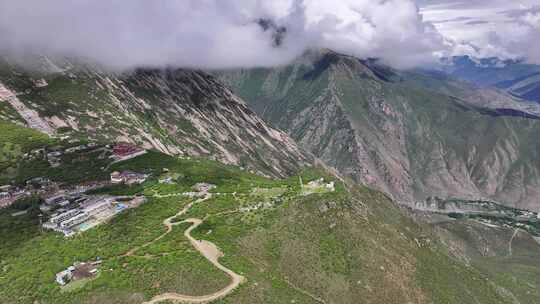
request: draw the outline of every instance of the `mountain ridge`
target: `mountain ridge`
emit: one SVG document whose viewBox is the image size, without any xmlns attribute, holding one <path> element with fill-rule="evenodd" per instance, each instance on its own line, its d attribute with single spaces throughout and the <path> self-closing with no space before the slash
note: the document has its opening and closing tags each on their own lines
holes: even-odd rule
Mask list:
<svg viewBox="0 0 540 304">
<path fill-rule="evenodd" d="M 454 219 L 455 214 L 410 214 L 384 193 L 344 180 L 322 167 L 311 168 L 310 154 L 302 152 L 288 136 L 270 127 L 212 75 L 196 71 L 140 69 L 123 75 L 80 69 L 72 64 L 69 69 L 59 68 L 50 73 L 31 75 L 24 71 L 0 70 L 0 83 L 5 83 L 11 99 L 15 96 L 25 109 L 22 116 L 9 103 L 0 102 L 0 116 L 22 124 L 39 119 L 53 127 L 54 140 L 41 133 L 1 122 L 1 142 L 0 168 L 16 168 L 7 188 L 28 187 L 27 181 L 39 176 L 52 182 L 64 196 L 65 186 L 106 185 L 83 194 L 92 197 L 127 195 L 147 198 L 144 204 L 123 212 L 109 222 L 66 239 L 57 233 L 41 230 L 39 201 L 23 211 L 16 209 L 29 205 L 18 203 L 0 211 L 0 256 L 0 303 L 142 303 L 160 295 L 208 295 L 228 286 L 229 280 L 196 252 L 183 231 L 224 254 L 219 263 L 248 280 L 222 301 L 228 303 L 358 303 L 360 298 L 367 303 L 533 303 L 538 296 L 538 244 L 529 233 L 516 231 L 521 222 L 492 221 L 488 218 Z M 496 117 L 497 112 L 406 83 L 404 77 L 371 62 L 333 54 L 315 66 L 309 57 L 297 66 L 283 67 L 283 75 L 261 73 L 262 87 L 278 95 L 252 99 L 258 112 L 283 127 L 303 145 L 352 177 L 360 170 L 391 190 L 406 190 L 418 170 L 414 157 L 404 158 L 416 150 L 429 151 L 435 137 L 441 162 L 448 161 L 445 138 L 453 148 L 468 144 L 442 132 L 462 134 L 476 125 L 471 121 L 460 129 L 445 130 L 447 117 L 470 115 L 481 124 L 479 135 L 492 125 L 484 126 L 486 119 L 499 119 L 511 126 L 515 117 Z M 98 259 L 103 266 L 95 277 L 61 287 L 54 281 L 55 274 L 76 261 L 93 261 Z M 115 141 L 127 139 L 150 150 L 144 154 L 119 163 L 108 157 Z M 143 175 L 145 179 L 140 185 L 109 184 L 109 180 L 118 172 Z M 58 160 L 50 164 L 47 152 L 27 158 L 23 155 L 42 148 L 54 150 Z M 418 153 L 425 165 L 424 171 L 434 171 L 430 154 Z M 259 80 L 236 75 L 239 81 L 250 80 L 256 97 Z M 301 167 L 302 161 L 309 167 L 286 179 L 277 178 Z M 246 167 L 223 165 L 232 162 L 226 155 L 240 158 Z M 190 218 L 202 223 L 192 230 L 186 223 Z M 506 156 L 515 147 L 503 145 L 500 155 Z M 497 140 L 485 142 L 501 149 Z M 477 162 L 465 163 L 476 171 Z M 93 144 L 82 145 L 88 136 Z M 430 133 L 429 127 L 444 126 Z M 494 125 L 506 131 L 505 124 Z M 163 223 L 169 230 L 163 235 Z"/>
<path fill-rule="evenodd" d="M 271 69 L 257 69 L 219 72 L 219 77 L 233 87 L 235 92 L 250 102 L 255 111 L 276 127 L 285 130 L 304 147 L 345 175 L 393 195 L 396 200 L 410 201 L 434 196 L 467 198 L 471 199 L 486 198 L 496 200 L 513 206 L 536 209 L 540 208 L 535 202 L 540 193 L 536 189 L 540 181 L 536 142 L 530 139 L 540 126 L 535 121 L 512 116 L 528 116 L 503 106 L 486 109 L 482 106 L 491 95 L 478 94 L 475 103 L 446 95 L 435 90 L 426 90 L 424 84 L 411 78 L 411 72 L 401 73 L 395 82 L 380 78 L 365 61 L 331 52 L 321 52 L 305 56 L 289 66 Z M 316 77 L 304 78 L 312 72 L 317 71 Z M 506 100 L 507 96 L 500 95 L 501 100 Z"/>
<path fill-rule="evenodd" d="M 163 70 L 141 69 L 121 74 L 106 72 L 84 64 L 60 62 L 40 73 L 31 72 L 5 59 L 0 67 L 0 84 L 11 93 L 0 104 L 0 118 L 24 124 L 32 124 L 31 119 L 42 121 L 49 128 L 59 133 L 87 136 L 92 139 L 134 142 L 147 148 L 154 148 L 172 155 L 210 156 L 225 163 L 234 164 L 269 175 L 284 176 L 312 162 L 313 158 L 302 150 L 285 134 L 270 127 L 246 106 L 244 102 L 210 75 L 200 71 L 167 69 Z M 51 59 L 38 59 L 36 65 L 50 65 Z"/>
</svg>

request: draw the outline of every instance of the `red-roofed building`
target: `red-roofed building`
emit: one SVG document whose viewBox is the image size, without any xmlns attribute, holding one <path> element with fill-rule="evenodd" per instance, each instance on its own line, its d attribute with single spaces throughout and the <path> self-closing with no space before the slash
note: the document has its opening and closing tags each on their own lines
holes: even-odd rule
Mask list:
<svg viewBox="0 0 540 304">
<path fill-rule="evenodd" d="M 114 146 L 113 151 L 114 154 L 119 157 L 123 157 L 127 156 L 143 151 L 143 149 L 128 143 L 119 143 Z"/>
</svg>

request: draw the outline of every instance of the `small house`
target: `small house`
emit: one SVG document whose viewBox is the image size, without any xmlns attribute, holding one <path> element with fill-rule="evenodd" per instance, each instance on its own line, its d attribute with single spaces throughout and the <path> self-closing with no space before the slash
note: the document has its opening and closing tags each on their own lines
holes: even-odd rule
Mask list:
<svg viewBox="0 0 540 304">
<path fill-rule="evenodd" d="M 0 192 L 0 199 L 6 199 L 11 197 L 11 194 L 8 192 Z"/>
<path fill-rule="evenodd" d="M 147 175 L 130 171 L 124 171 L 122 172 L 115 172 L 111 173 L 111 183 L 116 184 L 120 184 L 124 183 L 128 185 L 139 184 L 145 182 L 148 177 Z"/>
<path fill-rule="evenodd" d="M 164 178 L 159 180 L 159 183 L 162 184 L 173 184 L 174 182 L 173 183 L 173 178 L 170 176 Z"/>
<path fill-rule="evenodd" d="M 68 270 L 65 270 L 56 274 L 56 282 L 62 286 L 63 286 L 69 283 L 72 279 L 73 278 L 73 274 L 71 270 L 67 269 Z"/>
<path fill-rule="evenodd" d="M 58 195 L 56 196 L 55 196 L 45 199 L 45 204 L 48 205 L 59 205 L 67 201 L 68 204 L 69 202 L 65 195 Z"/>
<path fill-rule="evenodd" d="M 7 192 L 11 191 L 14 187 L 10 185 L 3 185 L 1 186 L 0 187 L 0 192 Z"/>
<path fill-rule="evenodd" d="M 200 192 L 207 192 L 217 187 L 216 186 L 216 185 L 205 183 L 198 183 L 193 186 L 193 188 L 194 190 Z"/>
<path fill-rule="evenodd" d="M 116 172 L 112 172 L 110 176 L 111 180 L 111 183 L 116 184 L 120 184 L 124 182 L 124 180 L 120 172 L 114 171 Z"/>
<path fill-rule="evenodd" d="M 147 152 L 143 149 L 128 143 L 117 143 L 113 148 L 113 154 L 115 158 L 120 159 L 127 159 L 135 157 L 143 154 Z"/>
<path fill-rule="evenodd" d="M 47 81 L 46 80 L 42 78 L 42 79 L 35 80 L 33 81 L 34 87 L 39 88 L 47 87 L 48 85 Z"/>
</svg>

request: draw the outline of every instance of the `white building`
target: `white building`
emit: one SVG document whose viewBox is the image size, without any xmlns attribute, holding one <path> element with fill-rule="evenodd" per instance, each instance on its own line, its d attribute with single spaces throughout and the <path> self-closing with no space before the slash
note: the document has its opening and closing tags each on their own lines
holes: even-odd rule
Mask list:
<svg viewBox="0 0 540 304">
<path fill-rule="evenodd" d="M 59 157 L 63 155 L 63 152 L 59 151 L 52 151 L 54 152 L 49 152 L 47 155 L 47 157 Z"/>
<path fill-rule="evenodd" d="M 42 78 L 43 79 L 34 80 L 33 83 L 36 88 L 40 88 L 47 87 L 48 85 L 47 81 L 46 80 Z"/>
<path fill-rule="evenodd" d="M 85 208 L 84 208 L 83 212 L 88 215 L 91 216 L 95 215 L 104 211 L 112 208 L 112 203 L 110 199 L 105 199 L 104 201 L 94 204 L 90 205 Z"/>
<path fill-rule="evenodd" d="M 65 270 L 61 272 L 56 274 L 56 282 L 61 285 L 63 286 L 70 282 L 72 280 L 73 276 L 72 271 L 68 270 Z"/>
<path fill-rule="evenodd" d="M 3 185 L 1 186 L 0 187 L 0 192 L 8 192 L 14 188 L 13 186 L 9 185 Z"/>
<path fill-rule="evenodd" d="M 50 205 L 62 204 L 63 203 L 67 201 L 69 203 L 65 195 L 59 195 L 52 197 L 48 198 L 45 200 L 45 204 Z"/>
<path fill-rule="evenodd" d="M 167 178 L 160 179 L 159 182 L 161 184 L 173 184 L 174 182 L 173 183 L 173 178 L 171 177 L 165 177 Z"/>
<path fill-rule="evenodd" d="M 43 228 L 48 229 L 54 230 L 57 229 L 57 224 L 51 222 L 47 222 L 42 224 Z"/>
<path fill-rule="evenodd" d="M 130 171 L 124 171 L 122 172 L 114 172 L 110 174 L 112 184 L 120 184 L 124 183 L 128 185 L 139 184 L 145 182 L 148 177 L 148 175 L 138 173 Z"/>
<path fill-rule="evenodd" d="M 216 188 L 217 186 L 212 184 L 204 183 L 198 183 L 193 186 L 193 189 L 199 192 L 207 192 L 211 190 Z"/>
<path fill-rule="evenodd" d="M 88 220 L 90 216 L 89 215 L 85 213 L 81 213 L 60 223 L 60 227 L 63 228 L 70 228 L 74 226 L 82 223 Z"/>
<path fill-rule="evenodd" d="M 115 171 L 116 172 L 111 173 L 110 177 L 111 179 L 111 183 L 116 184 L 120 184 L 124 182 L 124 178 L 123 177 L 120 173 Z"/>
<path fill-rule="evenodd" d="M 59 224 L 81 213 L 81 211 L 76 209 L 74 209 L 60 214 L 51 218 L 50 221 L 51 222 L 55 224 Z"/>
</svg>

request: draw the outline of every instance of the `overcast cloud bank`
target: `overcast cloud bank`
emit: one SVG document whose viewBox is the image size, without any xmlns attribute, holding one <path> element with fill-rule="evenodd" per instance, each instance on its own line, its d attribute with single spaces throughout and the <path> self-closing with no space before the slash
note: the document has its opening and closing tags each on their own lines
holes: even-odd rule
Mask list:
<svg viewBox="0 0 540 304">
<path fill-rule="evenodd" d="M 49 0 L 0 0 L 0 54 L 45 53 L 55 55 L 86 58 L 114 69 L 128 69 L 141 66 L 152 67 L 170 66 L 217 69 L 224 68 L 275 66 L 287 63 L 307 50 L 324 48 L 364 58 L 376 57 L 396 67 L 407 68 L 436 61 L 441 56 L 471 54 L 479 57 L 496 56 L 505 58 L 525 57 L 533 62 L 540 63 L 540 16 L 540 9 L 531 6 L 510 4 L 505 0 L 241 0 L 113 0 L 106 1 L 86 0 L 67 1 Z M 270 20 L 272 26 L 259 21 Z"/>
<path fill-rule="evenodd" d="M 29 51 L 88 58 L 110 67 L 120 69 L 142 66 L 170 66 L 208 68 L 271 66 L 285 64 L 310 48 L 326 48 L 361 57 L 378 57 L 395 66 L 408 67 L 434 60 L 433 54 L 446 48 L 443 38 L 430 23 L 424 22 L 413 0 L 389 0 L 385 1 L 359 0 L 173 0 L 166 1 L 126 0 L 97 1 L 93 0 L 63 1 L 48 0 L 0 0 L 0 52 L 18 54 Z M 275 34 L 272 29 L 265 30 L 256 22 L 261 18 L 267 18 L 287 29 L 278 48 L 273 41 Z"/>
<path fill-rule="evenodd" d="M 511 59 L 523 58 L 532 63 L 540 64 L 540 54 L 538 50 L 540 46 L 540 8 L 538 0 L 521 0 L 517 1 L 499 0 L 418 0 L 421 7 L 421 12 L 427 21 L 434 23 L 437 28 L 446 38 L 452 46 L 450 54 L 455 55 L 471 55 L 477 57 L 499 57 L 504 59 L 513 58 Z"/>
</svg>

